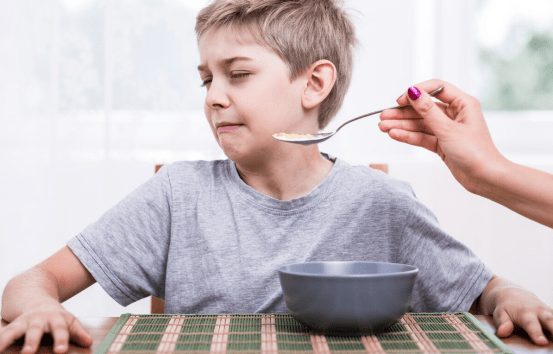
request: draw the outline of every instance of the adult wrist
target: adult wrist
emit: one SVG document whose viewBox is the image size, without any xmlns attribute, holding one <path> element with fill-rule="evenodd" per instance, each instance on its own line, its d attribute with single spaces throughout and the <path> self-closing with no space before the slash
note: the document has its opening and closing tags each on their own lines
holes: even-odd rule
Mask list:
<svg viewBox="0 0 553 354">
<path fill-rule="evenodd" d="M 494 158 L 480 164 L 479 168 L 473 173 L 474 184 L 474 188 L 471 192 L 491 200 L 495 200 L 502 191 L 504 182 L 508 179 L 512 172 L 513 167 L 513 163 L 507 159 L 502 155 L 498 153 Z"/>
</svg>

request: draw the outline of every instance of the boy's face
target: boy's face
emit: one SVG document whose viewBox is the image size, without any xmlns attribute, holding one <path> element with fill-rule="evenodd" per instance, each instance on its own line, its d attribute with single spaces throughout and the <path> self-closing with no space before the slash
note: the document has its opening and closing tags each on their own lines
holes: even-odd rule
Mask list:
<svg viewBox="0 0 553 354">
<path fill-rule="evenodd" d="M 204 108 L 208 122 L 218 143 L 229 158 L 238 163 L 248 163 L 267 156 L 286 145 L 272 138 L 272 134 L 282 132 L 296 132 L 302 122 L 303 112 L 301 98 L 304 82 L 301 77 L 291 82 L 288 68 L 282 59 L 272 51 L 250 41 L 244 41 L 234 33 L 227 29 L 218 29 L 205 34 L 199 42 L 200 61 L 199 73 L 207 91 Z"/>
</svg>

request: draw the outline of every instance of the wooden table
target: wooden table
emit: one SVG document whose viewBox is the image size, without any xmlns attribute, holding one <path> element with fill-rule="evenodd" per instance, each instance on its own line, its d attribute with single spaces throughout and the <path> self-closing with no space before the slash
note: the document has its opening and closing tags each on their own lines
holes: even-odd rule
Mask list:
<svg viewBox="0 0 553 354">
<path fill-rule="evenodd" d="M 89 331 L 93 339 L 93 344 L 91 348 L 82 348 L 75 345 L 71 344 L 67 353 L 85 353 L 90 354 L 94 353 L 97 348 L 117 320 L 117 317 L 97 317 L 95 318 L 79 318 L 84 327 Z M 538 353 L 542 354 L 549 353 L 553 353 L 553 343 L 550 343 L 546 346 L 537 346 L 533 344 L 525 333 L 519 331 L 510 337 L 501 340 L 515 353 Z M 46 336 L 43 340 L 42 345 L 38 353 L 52 353 L 52 340 L 50 336 Z M 495 328 L 491 316 L 483 316 L 479 315 L 475 317 L 485 325 L 490 331 L 495 332 Z M 8 348 L 5 352 L 11 354 L 20 353 L 23 343 L 21 339 L 18 342 Z M 1 326 L 8 325 L 2 319 Z"/>
</svg>

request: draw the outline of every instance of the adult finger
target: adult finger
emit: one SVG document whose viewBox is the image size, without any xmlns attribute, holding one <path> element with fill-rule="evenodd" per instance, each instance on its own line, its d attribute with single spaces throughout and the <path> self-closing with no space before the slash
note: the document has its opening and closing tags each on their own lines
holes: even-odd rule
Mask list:
<svg viewBox="0 0 553 354">
<path fill-rule="evenodd" d="M 431 130 L 425 125 L 423 119 L 403 119 L 401 120 L 385 120 L 378 123 L 379 128 L 383 132 L 387 132 L 392 129 L 399 129 L 414 132 L 423 132 L 428 134 L 432 134 Z"/>
<path fill-rule="evenodd" d="M 417 119 L 424 118 L 410 105 L 406 106 L 400 108 L 388 109 L 380 113 L 380 120 L 406 119 Z M 442 112 L 446 113 L 447 105 L 440 102 L 435 102 L 438 107 Z"/>
<path fill-rule="evenodd" d="M 434 96 L 441 101 L 447 104 L 449 104 L 460 98 L 468 96 L 466 93 L 459 89 L 455 86 L 447 82 L 437 79 L 434 79 L 422 82 L 415 85 L 419 90 L 429 93 L 438 89 L 441 87 L 445 88 L 440 92 Z M 409 102 L 408 91 L 406 91 L 397 99 L 398 105 L 405 106 L 411 103 Z"/>
<path fill-rule="evenodd" d="M 84 347 L 88 347 L 92 346 L 93 342 L 92 338 L 90 335 L 77 318 L 74 317 L 69 327 L 70 338 L 79 345 Z"/>
<path fill-rule="evenodd" d="M 0 330 L 0 353 L 2 352 L 10 345 L 15 341 L 20 338 L 25 334 L 25 328 L 19 323 L 14 322 L 5 327 Z"/>
<path fill-rule="evenodd" d="M 499 311 L 495 311 L 493 315 L 493 319 L 497 329 L 495 334 L 499 337 L 507 337 L 511 335 L 514 329 L 514 325 L 508 313 L 504 310 L 500 309 Z"/>
<path fill-rule="evenodd" d="M 44 333 L 44 323 L 38 318 L 31 320 L 28 326 L 25 335 L 24 345 L 23 346 L 22 353 L 26 354 L 29 353 L 34 353 L 37 351 Z"/>
<path fill-rule="evenodd" d="M 388 131 L 388 134 L 392 139 L 415 146 L 422 147 L 432 152 L 437 153 L 438 144 L 438 140 L 435 136 L 420 132 L 412 132 L 404 130 L 398 129 L 392 129 Z"/>
<path fill-rule="evenodd" d="M 56 353 L 64 353 L 67 351 L 69 344 L 69 332 L 67 324 L 64 319 L 60 316 L 56 316 L 50 320 L 50 332 L 54 340 L 53 347 L 53 351 Z"/>
<path fill-rule="evenodd" d="M 419 119 L 423 117 L 415 110 L 410 106 L 406 106 L 399 108 L 389 109 L 385 110 L 380 113 L 380 120 L 403 119 Z"/>
<path fill-rule="evenodd" d="M 435 128 L 446 127 L 454 123 L 444 112 L 440 110 L 436 104 L 426 92 L 420 90 L 414 86 L 408 89 L 409 101 L 414 109 L 424 118 L 426 123 L 430 126 L 433 131 L 436 132 Z"/>
<path fill-rule="evenodd" d="M 527 313 L 521 320 L 519 324 L 526 332 L 533 341 L 537 344 L 542 345 L 546 345 L 548 342 L 543 333 L 542 327 L 540 322 L 537 316 L 533 313 Z"/>
</svg>

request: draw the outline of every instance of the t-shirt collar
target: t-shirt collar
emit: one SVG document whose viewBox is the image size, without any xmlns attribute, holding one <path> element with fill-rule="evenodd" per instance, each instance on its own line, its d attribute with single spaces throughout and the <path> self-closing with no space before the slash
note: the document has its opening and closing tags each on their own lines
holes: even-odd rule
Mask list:
<svg viewBox="0 0 553 354">
<path fill-rule="evenodd" d="M 265 195 L 246 184 L 240 177 L 236 169 L 236 164 L 228 158 L 227 163 L 227 172 L 228 177 L 231 181 L 231 185 L 236 189 L 239 194 L 249 202 L 261 207 L 267 209 L 277 212 L 297 212 L 305 208 L 311 208 L 329 196 L 336 188 L 333 188 L 343 167 L 344 162 L 340 159 L 331 156 L 325 153 L 320 153 L 326 158 L 334 162 L 332 169 L 319 185 L 314 188 L 311 192 L 304 196 L 287 201 L 282 201 Z"/>
</svg>

